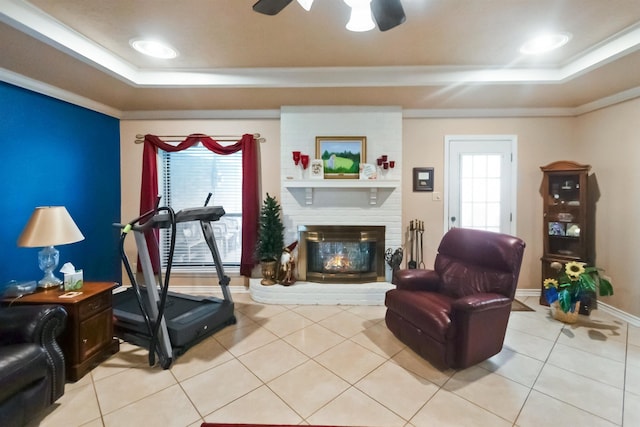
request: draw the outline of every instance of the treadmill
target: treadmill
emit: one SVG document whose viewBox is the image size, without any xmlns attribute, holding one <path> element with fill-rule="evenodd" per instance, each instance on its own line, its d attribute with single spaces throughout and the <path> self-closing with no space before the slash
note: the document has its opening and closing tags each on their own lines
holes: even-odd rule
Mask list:
<svg viewBox="0 0 640 427">
<path fill-rule="evenodd" d="M 158 207 L 125 224 L 113 224 L 121 229 L 120 246 L 121 257 L 132 286 L 113 295 L 114 330 L 118 338 L 149 349 L 149 366 L 155 365 L 155 357 L 157 353 L 159 363 L 163 369 L 169 369 L 174 359 L 202 340 L 228 325 L 235 324 L 234 305 L 228 286 L 230 281 L 229 277 L 225 275 L 220 255 L 216 243 L 211 222 L 219 220 L 225 213 L 222 206 L 207 206 L 210 194 L 204 207 L 182 209 L 176 213 L 169 207 Z M 194 296 L 169 291 L 169 282 L 175 244 L 176 224 L 190 221 L 199 221 L 206 242 L 211 252 L 222 292 L 223 298 Z M 167 266 L 163 280 L 161 272 L 158 273 L 158 284 L 154 273 L 145 235 L 152 234 L 155 250 L 160 252 L 155 236 L 150 232 L 154 229 L 170 229 L 170 248 Z M 140 264 L 146 286 L 139 285 L 124 250 L 124 241 L 131 231 L 134 235 Z"/>
</svg>

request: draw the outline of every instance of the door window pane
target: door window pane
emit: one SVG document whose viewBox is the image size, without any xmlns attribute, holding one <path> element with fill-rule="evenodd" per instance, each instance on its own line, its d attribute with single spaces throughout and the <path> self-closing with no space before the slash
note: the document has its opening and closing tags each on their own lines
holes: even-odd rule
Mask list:
<svg viewBox="0 0 640 427">
<path fill-rule="evenodd" d="M 501 156 L 497 154 L 464 154 L 461 158 L 460 200 L 461 204 L 460 225 L 467 228 L 488 229 L 499 232 L 500 224 L 500 212 L 501 190 L 500 186 L 501 168 Z"/>
</svg>

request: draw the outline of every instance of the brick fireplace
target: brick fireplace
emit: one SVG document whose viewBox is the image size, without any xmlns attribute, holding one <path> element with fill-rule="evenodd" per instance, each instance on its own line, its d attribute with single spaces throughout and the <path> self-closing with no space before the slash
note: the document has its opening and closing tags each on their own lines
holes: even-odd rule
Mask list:
<svg viewBox="0 0 640 427">
<path fill-rule="evenodd" d="M 308 278 L 308 269 L 302 272 L 303 279 L 288 287 L 278 285 L 269 287 L 260 286 L 251 281 L 250 290 L 254 299 L 264 302 L 306 304 L 383 304 L 385 291 L 392 287 L 389 282 L 391 273 L 383 260 L 384 252 L 387 248 L 397 249 L 402 243 L 402 187 L 401 183 L 402 153 L 402 113 L 399 107 L 281 107 L 281 185 L 280 200 L 285 228 L 285 245 L 298 240 L 298 259 L 302 243 L 300 230 L 310 226 L 341 227 L 359 226 L 376 228 L 385 230 L 374 246 L 377 258 L 373 275 L 339 278 L 332 272 L 316 272 L 316 277 Z M 349 179 L 335 179 L 313 180 L 300 178 L 300 172 L 292 162 L 292 151 L 300 151 L 315 158 L 315 136 L 366 136 L 366 163 L 375 163 L 375 159 L 384 154 L 397 163 L 394 173 L 386 176 L 386 180 L 364 181 Z M 329 275 L 328 283 L 317 283 L 318 275 Z"/>
</svg>

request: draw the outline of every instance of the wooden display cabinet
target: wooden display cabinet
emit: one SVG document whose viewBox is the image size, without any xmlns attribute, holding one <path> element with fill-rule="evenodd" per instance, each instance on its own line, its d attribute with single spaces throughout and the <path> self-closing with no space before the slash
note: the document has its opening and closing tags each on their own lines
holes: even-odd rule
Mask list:
<svg viewBox="0 0 640 427">
<path fill-rule="evenodd" d="M 68 381 L 77 381 L 93 368 L 105 359 L 119 351 L 119 340 L 114 338 L 112 302 L 112 289 L 118 285 L 112 282 L 84 282 L 83 287 L 79 290 L 80 294 L 71 298 L 62 297 L 66 292 L 62 291 L 57 288 L 43 290 L 15 299 L 5 299 L 4 302 L 12 305 L 29 304 L 55 304 L 64 306 L 68 316 L 64 331 L 58 339 L 65 358 L 66 377 Z"/>
<path fill-rule="evenodd" d="M 557 277 L 557 271 L 550 267 L 553 262 L 558 262 L 563 265 L 570 261 L 592 263 L 592 233 L 589 215 L 591 210 L 589 206 L 588 177 L 590 166 L 568 161 L 558 161 L 542 167 L 543 177 L 541 191 L 543 199 L 543 236 L 542 279 Z M 540 304 L 548 305 L 544 293 L 544 289 L 541 284 Z"/>
</svg>

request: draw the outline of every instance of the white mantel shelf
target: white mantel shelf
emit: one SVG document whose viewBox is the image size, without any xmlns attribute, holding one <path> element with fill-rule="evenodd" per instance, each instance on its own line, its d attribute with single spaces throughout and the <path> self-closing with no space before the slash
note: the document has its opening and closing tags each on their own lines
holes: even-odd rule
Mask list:
<svg viewBox="0 0 640 427">
<path fill-rule="evenodd" d="M 391 189 L 391 191 L 400 186 L 400 181 L 383 179 L 379 180 L 338 179 L 297 180 L 283 180 L 283 186 L 290 191 L 294 189 L 303 189 L 305 192 L 305 205 L 313 205 L 313 194 L 314 190 L 349 189 L 353 189 L 357 191 L 369 191 L 369 205 L 377 205 L 378 189 Z"/>
</svg>

